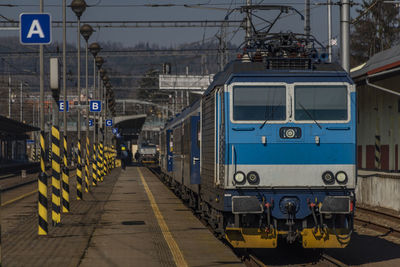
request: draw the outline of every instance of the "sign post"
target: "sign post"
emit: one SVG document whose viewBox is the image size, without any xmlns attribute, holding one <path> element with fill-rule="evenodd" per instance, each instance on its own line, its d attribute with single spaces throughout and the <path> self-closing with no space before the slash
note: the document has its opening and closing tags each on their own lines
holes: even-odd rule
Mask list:
<svg viewBox="0 0 400 267">
<path fill-rule="evenodd" d="M 39 49 L 40 59 L 39 63 L 40 67 L 40 123 L 41 132 L 40 137 L 40 142 L 41 152 L 40 161 L 41 170 L 38 179 L 38 189 L 39 193 L 38 210 L 38 235 L 47 235 L 48 231 L 47 210 L 48 210 L 47 197 L 47 177 L 45 171 L 45 150 L 44 133 L 45 129 L 44 110 L 44 60 L 43 45 L 51 43 L 51 15 L 43 13 L 43 0 L 40 0 L 40 5 L 39 9 L 40 13 L 36 14 L 32 14 L 22 13 L 20 16 L 20 43 L 26 45 L 40 45 Z"/>
</svg>

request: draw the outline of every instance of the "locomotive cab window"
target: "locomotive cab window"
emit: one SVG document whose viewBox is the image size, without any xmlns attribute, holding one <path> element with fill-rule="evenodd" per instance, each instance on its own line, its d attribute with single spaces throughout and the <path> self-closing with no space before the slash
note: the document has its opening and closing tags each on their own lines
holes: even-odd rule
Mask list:
<svg viewBox="0 0 400 267">
<path fill-rule="evenodd" d="M 316 86 L 310 85 L 299 85 L 295 87 L 295 120 L 300 121 L 311 121 L 315 120 L 326 121 L 343 121 L 348 119 L 348 92 L 346 86 L 326 85 L 322 86 L 320 85 Z"/>
<path fill-rule="evenodd" d="M 286 86 L 233 86 L 233 120 L 238 121 L 282 121 L 286 119 Z"/>
</svg>

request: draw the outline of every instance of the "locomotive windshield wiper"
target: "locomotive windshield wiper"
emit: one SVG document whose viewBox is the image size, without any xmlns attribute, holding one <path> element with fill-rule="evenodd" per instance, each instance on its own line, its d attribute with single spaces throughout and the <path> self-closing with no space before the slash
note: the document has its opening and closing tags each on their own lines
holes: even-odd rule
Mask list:
<svg viewBox="0 0 400 267">
<path fill-rule="evenodd" d="M 306 111 L 305 112 L 316 124 L 320 129 L 322 129 L 321 125 L 316 121 L 309 111 L 305 109 L 303 105 L 299 102 L 298 101 L 299 106 L 304 110 L 302 111 Z"/>
<path fill-rule="evenodd" d="M 266 118 L 265 120 L 262 125 L 261 125 L 259 129 L 262 129 L 264 127 L 268 120 Z"/>
<path fill-rule="evenodd" d="M 264 127 L 268 120 L 267 117 L 267 113 L 268 105 L 266 105 L 264 116 L 264 120 L 265 119 L 263 123 L 260 127 L 259 129 L 262 129 Z"/>
</svg>

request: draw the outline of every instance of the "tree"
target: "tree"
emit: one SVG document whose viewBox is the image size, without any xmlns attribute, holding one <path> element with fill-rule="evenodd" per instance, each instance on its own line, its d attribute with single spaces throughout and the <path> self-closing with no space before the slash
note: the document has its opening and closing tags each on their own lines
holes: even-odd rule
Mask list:
<svg viewBox="0 0 400 267">
<path fill-rule="evenodd" d="M 398 14 L 399 10 L 395 4 L 387 4 L 382 0 L 362 0 L 361 8 L 357 9 L 358 16 L 356 20 L 353 24 L 350 43 L 351 47 L 351 65 L 356 66 L 366 61 L 375 54 L 389 48 L 398 43 L 400 30 L 399 29 L 399 19 Z"/>
</svg>

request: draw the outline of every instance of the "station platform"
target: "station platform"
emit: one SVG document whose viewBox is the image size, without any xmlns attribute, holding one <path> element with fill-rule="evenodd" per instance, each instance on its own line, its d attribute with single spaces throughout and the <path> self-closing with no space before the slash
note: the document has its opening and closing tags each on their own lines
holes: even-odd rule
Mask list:
<svg viewBox="0 0 400 267">
<path fill-rule="evenodd" d="M 2 266 L 152 266 L 243 266 L 242 262 L 235 256 L 233 252 L 214 236 L 170 190 L 153 174 L 148 169 L 141 167 L 128 167 L 125 171 L 116 168 L 104 181 L 85 195 L 83 201 L 72 201 L 70 214 L 63 215 L 61 225 L 51 228 L 48 236 L 37 236 L 37 216 L 29 216 L 15 228 L 9 229 L 2 240 Z"/>
</svg>

